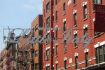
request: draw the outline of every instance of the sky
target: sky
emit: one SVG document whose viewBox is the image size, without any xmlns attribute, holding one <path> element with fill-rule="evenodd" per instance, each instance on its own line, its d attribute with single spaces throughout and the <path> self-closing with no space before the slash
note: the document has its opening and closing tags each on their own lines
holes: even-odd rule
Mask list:
<svg viewBox="0 0 105 70">
<path fill-rule="evenodd" d="M 8 28 L 8 26 L 11 28 L 30 28 L 31 27 L 31 23 L 35 18 L 38 14 L 42 14 L 42 0 L 0 0 L 0 51 L 3 50 L 4 46 L 5 48 L 3 41 L 3 28 Z"/>
</svg>

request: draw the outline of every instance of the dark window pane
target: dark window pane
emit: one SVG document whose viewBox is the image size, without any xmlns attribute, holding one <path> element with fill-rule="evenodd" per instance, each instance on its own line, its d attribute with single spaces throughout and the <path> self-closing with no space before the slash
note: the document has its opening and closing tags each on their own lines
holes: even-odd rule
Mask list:
<svg viewBox="0 0 105 70">
<path fill-rule="evenodd" d="M 67 61 L 65 59 L 64 64 L 64 69 L 68 68 L 66 66 Z"/>
<path fill-rule="evenodd" d="M 77 14 L 76 13 L 73 15 L 74 19 L 74 27 L 77 27 Z"/>
</svg>

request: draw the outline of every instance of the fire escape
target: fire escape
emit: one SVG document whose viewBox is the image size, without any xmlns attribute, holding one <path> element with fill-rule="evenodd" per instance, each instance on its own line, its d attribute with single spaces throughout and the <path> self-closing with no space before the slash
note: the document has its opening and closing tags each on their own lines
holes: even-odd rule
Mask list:
<svg viewBox="0 0 105 70">
<path fill-rule="evenodd" d="M 5 65 L 3 65 L 3 69 L 8 70 L 29 70 L 29 66 L 32 62 L 32 59 L 29 58 L 30 54 L 30 52 L 25 48 L 19 48 L 18 42 L 19 44 L 19 39 L 21 36 L 22 35 L 16 36 L 15 35 L 14 31 L 16 30 L 20 30 L 24 31 L 24 29 L 18 28 L 15 29 L 11 29 L 11 32 L 9 28 L 9 30 L 7 38 L 6 36 L 4 36 L 5 40 L 4 41 L 6 45 L 6 49 L 7 53 L 6 51 L 5 56 L 3 62 L 5 62 Z M 1 60 L 2 62 L 2 57 Z M 2 68 L 2 63 L 1 66 Z"/>
</svg>

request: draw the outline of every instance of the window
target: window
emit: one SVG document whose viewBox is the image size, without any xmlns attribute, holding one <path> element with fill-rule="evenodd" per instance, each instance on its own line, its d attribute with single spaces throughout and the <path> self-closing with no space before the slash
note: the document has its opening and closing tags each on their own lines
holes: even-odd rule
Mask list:
<svg viewBox="0 0 105 70">
<path fill-rule="evenodd" d="M 43 14 L 45 17 L 45 9 L 42 11 L 44 12 Z"/>
<path fill-rule="evenodd" d="M 87 18 L 87 8 L 86 4 L 83 8 L 83 15 L 84 19 Z"/>
<path fill-rule="evenodd" d="M 74 19 L 74 27 L 77 27 L 77 14 L 76 13 L 73 15 Z"/>
<path fill-rule="evenodd" d="M 31 66 L 31 70 L 34 70 L 34 63 L 32 63 Z"/>
<path fill-rule="evenodd" d="M 56 51 L 55 49 L 56 52 L 56 56 L 58 53 L 58 45 L 56 45 Z"/>
<path fill-rule="evenodd" d="M 50 8 L 50 2 L 48 2 L 46 6 L 46 13 L 49 12 Z"/>
<path fill-rule="evenodd" d="M 87 37 L 87 35 L 88 31 L 87 33 L 88 28 L 85 28 L 84 31 L 84 46 L 87 42 L 86 39 Z"/>
<path fill-rule="evenodd" d="M 88 65 L 88 52 L 86 52 L 85 55 L 85 67 L 89 66 Z"/>
<path fill-rule="evenodd" d="M 78 56 L 75 56 L 75 69 L 78 69 Z"/>
<path fill-rule="evenodd" d="M 47 65 L 46 70 L 50 70 L 50 66 L 48 66 Z"/>
<path fill-rule="evenodd" d="M 64 41 L 64 52 L 68 51 L 67 50 L 67 43 L 65 39 Z"/>
<path fill-rule="evenodd" d="M 93 3 L 96 4 L 102 4 L 102 0 L 93 0 Z"/>
<path fill-rule="evenodd" d="M 97 49 L 96 47 L 96 61 L 97 63 L 101 63 L 105 61 L 105 45 L 101 46 L 100 45 Z"/>
<path fill-rule="evenodd" d="M 67 10 L 66 9 L 66 4 L 64 2 L 63 7 L 63 11 Z"/>
<path fill-rule="evenodd" d="M 88 28 L 85 28 L 84 31 L 84 36 L 86 37 L 87 36 L 87 32 Z"/>
<path fill-rule="evenodd" d="M 103 45 L 103 49 L 104 59 L 105 62 L 105 45 Z"/>
<path fill-rule="evenodd" d="M 34 57 L 34 50 L 32 50 L 31 53 L 32 57 Z"/>
<path fill-rule="evenodd" d="M 100 63 L 103 62 L 103 48 L 101 47 L 99 47 L 99 61 Z"/>
<path fill-rule="evenodd" d="M 53 64 L 52 70 L 54 70 L 54 66 Z"/>
<path fill-rule="evenodd" d="M 46 21 L 46 22 L 50 27 L 49 23 L 50 25 L 50 17 L 48 17 Z"/>
<path fill-rule="evenodd" d="M 66 31 L 66 21 L 64 21 L 63 30 Z"/>
<path fill-rule="evenodd" d="M 78 41 L 77 34 L 75 34 L 74 37 L 74 46 L 77 47 L 78 45 Z"/>
<path fill-rule="evenodd" d="M 48 17 L 46 21 L 46 30 L 47 32 L 50 28 L 50 17 Z"/>
<path fill-rule="evenodd" d="M 33 31 L 33 32 L 38 30 L 38 25 L 36 25 Z"/>
<path fill-rule="evenodd" d="M 35 70 L 39 70 L 39 64 L 35 64 Z"/>
<path fill-rule="evenodd" d="M 49 32 L 46 36 L 46 40 L 45 38 L 46 41 L 46 44 L 49 44 L 51 39 L 50 33 Z"/>
<path fill-rule="evenodd" d="M 57 27 L 55 33 L 56 33 L 55 36 L 56 41 L 58 37 L 58 29 Z"/>
<path fill-rule="evenodd" d="M 76 4 L 76 0 L 73 0 L 73 3 Z"/>
<path fill-rule="evenodd" d="M 104 62 L 103 61 L 103 51 L 102 47 L 101 47 L 97 48 L 98 53 L 97 51 L 98 55 L 98 61 L 99 59 L 98 63 Z"/>
<path fill-rule="evenodd" d="M 63 7 L 64 15 L 66 12 L 66 2 L 65 4 L 64 2 Z"/>
<path fill-rule="evenodd" d="M 46 50 L 46 60 L 49 60 L 50 58 L 50 50 Z"/>
<path fill-rule="evenodd" d="M 58 17 L 58 12 L 56 10 L 56 15 L 55 20 L 57 23 Z"/>
<path fill-rule="evenodd" d="M 66 70 L 67 68 L 67 61 L 65 59 L 64 64 L 64 69 Z"/>
<path fill-rule="evenodd" d="M 56 70 L 58 70 L 58 64 L 56 64 Z"/>
<path fill-rule="evenodd" d="M 58 1 L 59 0 L 55 0 L 55 4 L 57 5 Z"/>
<path fill-rule="evenodd" d="M 38 50 L 35 51 L 35 56 L 38 56 Z"/>
</svg>

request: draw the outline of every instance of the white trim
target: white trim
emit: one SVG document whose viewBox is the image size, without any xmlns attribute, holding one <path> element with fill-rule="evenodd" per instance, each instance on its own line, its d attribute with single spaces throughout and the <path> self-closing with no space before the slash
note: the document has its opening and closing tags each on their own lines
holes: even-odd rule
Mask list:
<svg viewBox="0 0 105 70">
<path fill-rule="evenodd" d="M 59 44 L 57 43 L 55 43 L 55 46 Z"/>
<path fill-rule="evenodd" d="M 58 61 L 55 61 L 56 64 L 58 64 Z"/>
<path fill-rule="evenodd" d="M 82 61 L 77 64 L 84 64 L 85 62 L 86 61 Z"/>
<path fill-rule="evenodd" d="M 86 24 L 84 24 L 83 29 L 88 28 L 88 25 Z"/>
<path fill-rule="evenodd" d="M 100 47 L 101 46 L 105 44 L 105 41 L 104 41 L 100 43 Z"/>
<path fill-rule="evenodd" d="M 63 22 L 67 21 L 66 20 L 66 19 L 67 18 L 63 19 Z"/>
<path fill-rule="evenodd" d="M 58 28 L 58 25 L 55 25 L 55 28 Z"/>
<path fill-rule="evenodd" d="M 75 66 L 75 64 L 72 64 L 72 66 Z"/>
<path fill-rule="evenodd" d="M 105 44 L 105 41 L 101 42 L 96 42 L 98 43 L 94 45 L 94 48 L 96 48 Z"/>
<path fill-rule="evenodd" d="M 72 2 L 72 0 L 68 0 L 68 4 L 69 6 Z"/>
<path fill-rule="evenodd" d="M 76 14 L 77 12 L 77 10 L 73 10 L 73 14 Z"/>
<path fill-rule="evenodd" d="M 46 64 L 46 68 L 48 66 L 50 66 L 50 64 Z"/>
<path fill-rule="evenodd" d="M 51 47 L 46 47 L 46 50 L 49 50 L 50 48 Z"/>
<path fill-rule="evenodd" d="M 76 56 L 74 57 L 78 56 L 78 53 L 75 52 L 74 56 Z"/>
<path fill-rule="evenodd" d="M 73 62 L 72 58 L 69 58 L 69 63 L 72 63 Z"/>
<path fill-rule="evenodd" d="M 67 57 L 64 57 L 64 61 L 68 60 L 67 59 Z"/>
<path fill-rule="evenodd" d="M 52 15 L 55 16 L 55 14 Z"/>
<path fill-rule="evenodd" d="M 95 22 L 95 18 L 93 18 L 93 22 Z"/>
<path fill-rule="evenodd" d="M 83 7 L 87 5 L 87 1 L 85 2 L 83 2 L 82 5 Z"/>
<path fill-rule="evenodd" d="M 90 50 L 86 48 L 85 50 L 84 48 L 84 53 L 90 52 L 88 51 Z"/>
<path fill-rule="evenodd" d="M 78 33 L 75 29 L 74 34 L 74 35 Z"/>
<path fill-rule="evenodd" d="M 50 33 L 50 30 L 48 30 L 47 33 Z"/>
<path fill-rule="evenodd" d="M 100 46 L 100 42 L 99 42 L 93 46 L 96 48 Z"/>
<path fill-rule="evenodd" d="M 54 33 L 56 31 L 52 29 Z"/>
</svg>

